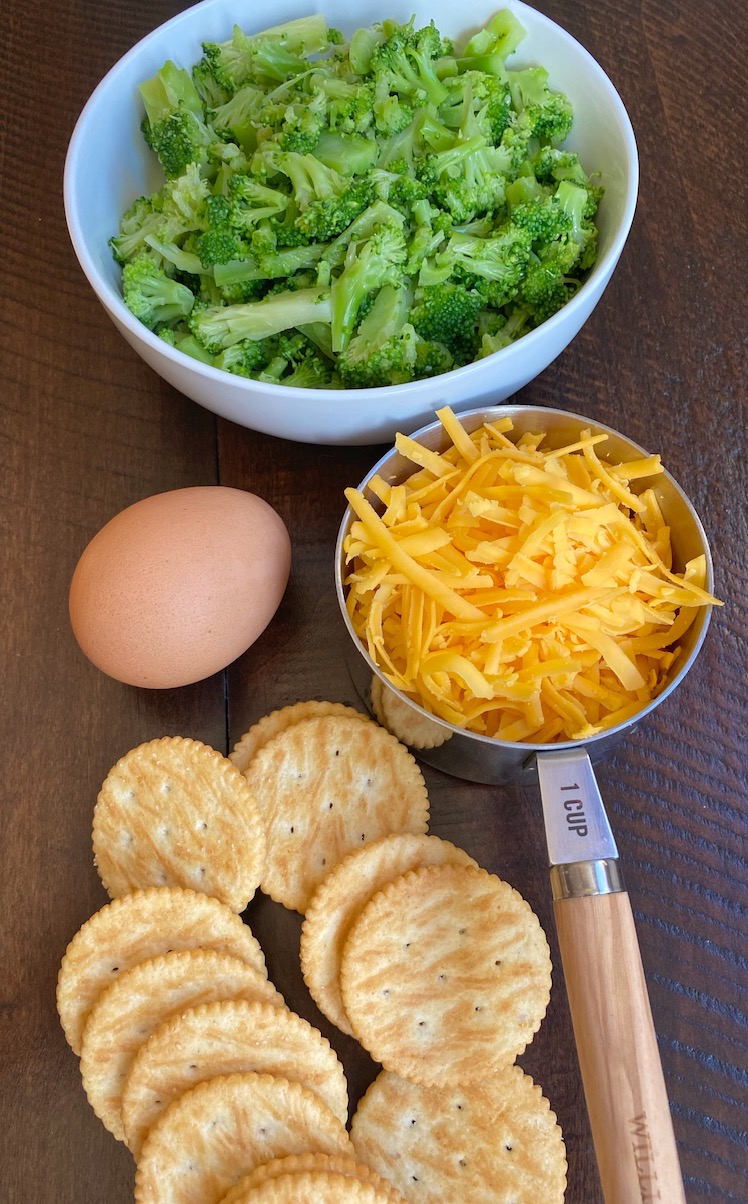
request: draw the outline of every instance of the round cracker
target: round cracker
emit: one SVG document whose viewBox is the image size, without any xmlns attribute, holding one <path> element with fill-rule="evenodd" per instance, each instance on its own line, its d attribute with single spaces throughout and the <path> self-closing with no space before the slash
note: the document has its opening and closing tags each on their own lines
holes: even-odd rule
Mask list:
<svg viewBox="0 0 748 1204">
<path fill-rule="evenodd" d="M 427 715 L 413 709 L 391 688 L 376 675 L 372 675 L 370 694 L 372 708 L 379 722 L 407 746 L 421 750 L 429 750 L 440 746 L 450 739 L 452 734 L 444 724 L 438 723 Z M 412 699 L 417 706 L 422 707 L 418 699 Z"/>
<path fill-rule="evenodd" d="M 267 862 L 261 885 L 266 894 L 289 908 L 304 912 L 315 888 L 334 865 L 355 848 L 392 832 L 425 833 L 428 821 L 428 799 L 424 779 L 414 758 L 400 742 L 378 725 L 348 716 L 327 716 L 305 719 L 282 731 L 257 752 L 246 771 L 246 779 L 265 820 L 267 839 Z"/>
<path fill-rule="evenodd" d="M 551 966 L 548 944 L 535 914 L 519 893 L 498 877 L 476 867 L 445 864 L 410 871 L 375 894 L 349 929 L 341 960 L 340 985 L 344 1007 L 356 1037 L 382 1066 L 423 1084 L 472 1082 L 511 1062 L 524 1049 L 540 1025 L 550 998 Z"/>
<path fill-rule="evenodd" d="M 238 957 L 267 976 L 264 954 L 258 942 L 240 916 L 218 900 L 201 893 L 181 888 L 160 887 L 147 889 L 122 896 L 104 906 L 84 924 L 69 944 L 62 960 L 57 983 L 57 1007 L 65 1036 L 75 1053 L 79 1055 L 84 1027 L 92 1008 L 102 992 L 121 973 L 142 961 L 168 952 L 205 947 Z"/>
<path fill-rule="evenodd" d="M 215 1002 L 185 1011 L 162 1024 L 138 1051 L 127 1078 L 122 1099 L 122 1114 L 127 1143 L 137 1158 L 150 1128 L 177 1097 L 206 1079 L 250 1070 L 274 1075 L 301 1083 L 319 1096 L 345 1125 L 348 1118 L 348 1095 L 344 1070 L 329 1042 L 310 1023 L 294 1013 L 271 1004 L 232 1000 Z"/>
<path fill-rule="evenodd" d="M 102 785 L 94 811 L 93 842 L 95 864 L 107 892 L 114 898 L 137 889 L 161 885 L 186 887 L 218 898 L 237 912 L 242 912 L 254 895 L 263 872 L 266 846 L 263 824 L 254 798 L 243 775 L 221 754 L 201 742 L 181 737 L 164 737 L 137 746 L 117 762 Z"/>
<path fill-rule="evenodd" d="M 254 1188 L 247 1188 L 232 1197 L 234 1204 L 321 1204 L 392 1204 L 393 1196 L 386 1190 L 380 1190 L 373 1183 L 360 1180 L 349 1175 L 323 1171 L 311 1171 L 285 1174 L 267 1180 Z M 403 1199 L 399 1195 L 393 1199 Z M 221 1204 L 226 1204 L 227 1196 Z"/>
<path fill-rule="evenodd" d="M 387 1071 L 382 1071 L 361 1100 L 352 1120 L 351 1133 L 356 1155 L 392 1182 L 412 1204 L 441 1204 L 445 1201 L 489 1201 L 499 1204 L 527 1201 L 563 1204 L 567 1171 L 564 1138 L 542 1090 L 515 1064 L 478 1083 L 463 1088 L 449 1084 L 428 1088 L 405 1080 Z"/>
<path fill-rule="evenodd" d="M 347 932 L 352 922 L 376 892 L 389 882 L 411 869 L 446 863 L 476 865 L 475 861 L 461 849 L 437 836 L 397 833 L 367 844 L 351 853 L 329 872 L 314 892 L 302 926 L 300 947 L 301 969 L 308 989 L 323 1014 L 345 1033 L 354 1035 L 343 1005 L 339 984 L 340 963 Z"/>
<path fill-rule="evenodd" d="M 301 1085 L 279 1077 L 249 1072 L 214 1078 L 199 1084 L 172 1103 L 148 1135 L 139 1161 L 135 1181 L 135 1204 L 218 1204 L 239 1179 L 262 1164 L 284 1155 L 314 1151 L 333 1154 L 351 1154 L 351 1144 L 344 1125 L 316 1095 Z"/>
<path fill-rule="evenodd" d="M 352 1156 L 307 1153 L 276 1159 L 257 1167 L 254 1171 L 242 1178 L 229 1192 L 220 1204 L 240 1204 L 247 1198 L 246 1193 L 270 1181 L 281 1177 L 323 1172 L 356 1180 L 361 1183 L 370 1184 L 391 1204 L 401 1204 L 403 1197 L 389 1182 L 369 1167 Z"/>
<path fill-rule="evenodd" d="M 217 1000 L 243 999 L 284 1005 L 282 997 L 262 973 L 239 959 L 213 950 L 190 950 L 170 953 L 140 963 L 121 975 L 105 990 L 92 1010 L 83 1033 L 80 1067 L 85 1091 L 94 1110 L 109 1131 L 120 1140 L 126 1140 L 121 1108 L 125 1083 L 138 1050 L 166 1020 L 185 1009 Z"/>
<path fill-rule="evenodd" d="M 329 715 L 347 715 L 351 717 L 365 719 L 369 718 L 354 708 L 343 703 L 313 700 L 308 700 L 295 703 L 276 710 L 263 717 L 248 730 L 240 739 L 229 754 L 229 759 L 241 772 L 245 772 L 252 758 L 258 750 L 282 730 L 308 718 Z"/>
</svg>

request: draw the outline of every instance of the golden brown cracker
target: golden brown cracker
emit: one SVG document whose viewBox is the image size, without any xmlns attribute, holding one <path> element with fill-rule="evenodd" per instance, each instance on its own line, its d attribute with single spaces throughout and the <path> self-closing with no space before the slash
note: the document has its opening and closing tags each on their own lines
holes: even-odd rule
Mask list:
<svg viewBox="0 0 748 1204">
<path fill-rule="evenodd" d="M 351 1136 L 357 1156 L 392 1182 L 412 1204 L 441 1204 L 445 1201 L 544 1204 L 563 1204 L 567 1169 L 564 1140 L 554 1114 L 541 1089 L 516 1064 L 465 1088 L 448 1084 L 426 1088 L 383 1070 L 362 1098 L 352 1119 Z"/>
<path fill-rule="evenodd" d="M 322 1012 L 342 1031 L 353 1035 L 342 1001 L 339 984 L 340 961 L 347 932 L 353 920 L 377 891 L 393 879 L 412 869 L 448 862 L 455 864 L 477 864 L 464 851 L 434 835 L 396 833 L 365 845 L 349 854 L 327 874 L 314 892 L 302 926 L 300 952 L 302 972 L 309 991 Z"/>
<path fill-rule="evenodd" d="M 242 1176 L 277 1157 L 311 1151 L 335 1154 L 351 1154 L 350 1140 L 343 1124 L 312 1091 L 279 1077 L 249 1072 L 214 1078 L 197 1085 L 173 1103 L 149 1132 L 139 1161 L 135 1181 L 135 1204 L 218 1204 Z"/>
<path fill-rule="evenodd" d="M 373 1186 L 392 1204 L 398 1204 L 404 1199 L 397 1190 L 376 1172 L 352 1156 L 307 1153 L 279 1158 L 260 1166 L 239 1181 L 223 1200 L 221 1204 L 240 1204 L 246 1197 L 246 1193 L 270 1180 L 293 1175 L 325 1172 L 338 1176 L 345 1176 Z"/>
<path fill-rule="evenodd" d="M 452 734 L 446 726 L 411 706 L 395 692 L 394 688 L 385 683 L 376 675 L 372 675 L 370 694 L 372 708 L 379 723 L 406 745 L 419 750 L 426 750 L 439 747 L 451 738 Z M 417 700 L 413 700 L 416 706 L 422 706 Z"/>
<path fill-rule="evenodd" d="M 190 950 L 170 953 L 140 963 L 119 976 L 101 996 L 92 1010 L 84 1030 L 80 1066 L 84 1089 L 95 1112 L 116 1138 L 125 1141 L 125 1133 L 121 1112 L 122 1096 L 126 1080 L 138 1050 L 168 1018 L 188 1008 L 221 999 L 243 999 L 283 1004 L 282 998 L 264 974 L 237 958 L 211 950 Z"/>
<path fill-rule="evenodd" d="M 215 1002 L 181 1012 L 159 1027 L 137 1053 L 124 1086 L 122 1112 L 127 1143 L 137 1158 L 148 1132 L 172 1101 L 204 1079 L 252 1070 L 298 1081 L 318 1095 L 345 1125 L 348 1118 L 347 1086 L 343 1068 L 329 1042 L 308 1022 L 292 1012 L 267 1003 L 232 1000 Z"/>
<path fill-rule="evenodd" d="M 201 742 L 181 737 L 165 737 L 137 746 L 117 762 L 102 785 L 94 811 L 93 844 L 96 867 L 106 889 L 113 898 L 137 889 L 161 885 L 186 887 L 215 897 L 240 913 L 254 895 L 264 869 L 266 845 L 263 821 L 243 775 L 221 754 Z"/>
<path fill-rule="evenodd" d="M 229 754 L 229 759 L 241 772 L 245 772 L 252 758 L 258 750 L 281 731 L 307 718 L 329 715 L 346 715 L 363 719 L 368 718 L 354 708 L 343 703 L 313 700 L 305 700 L 280 708 L 264 716 L 243 735 Z"/>
<path fill-rule="evenodd" d="M 519 893 L 496 876 L 476 867 L 444 864 L 408 872 L 376 893 L 349 929 L 341 960 L 340 985 L 344 1007 L 355 1034 L 376 1060 L 402 1076 L 426 1083 L 465 1083 L 474 1081 L 513 1061 L 532 1038 L 545 1014 L 550 994 L 551 966 L 547 940 L 533 911 Z"/>
<path fill-rule="evenodd" d="M 69 944 L 61 963 L 57 985 L 57 1006 L 65 1036 L 76 1054 L 80 1053 L 83 1030 L 89 1014 L 101 993 L 118 975 L 140 962 L 167 952 L 201 947 L 214 949 L 240 958 L 266 975 L 265 958 L 258 942 L 240 916 L 220 901 L 202 893 L 180 888 L 159 887 L 133 892 L 106 904 L 84 924 Z"/>
<path fill-rule="evenodd" d="M 354 848 L 394 831 L 424 833 L 428 823 L 428 799 L 424 779 L 411 753 L 390 734 L 377 725 L 347 716 L 329 716 L 306 719 L 280 732 L 254 755 L 245 776 L 265 821 L 267 838 L 266 869 L 261 884 L 264 891 L 286 907 L 304 912 L 315 888 L 330 869 Z"/>
<path fill-rule="evenodd" d="M 325 1171 L 312 1171 L 286 1174 L 269 1179 L 253 1188 L 246 1188 L 233 1196 L 234 1204 L 305 1204 L 392 1204 L 393 1197 L 388 1191 L 379 1189 L 373 1184 L 346 1175 Z"/>
</svg>

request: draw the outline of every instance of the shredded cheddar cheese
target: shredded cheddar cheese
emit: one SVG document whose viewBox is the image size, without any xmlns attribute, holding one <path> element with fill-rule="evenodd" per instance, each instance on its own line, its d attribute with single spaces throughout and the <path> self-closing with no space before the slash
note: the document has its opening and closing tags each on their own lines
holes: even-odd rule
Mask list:
<svg viewBox="0 0 748 1204">
<path fill-rule="evenodd" d="M 543 449 L 543 434 L 525 434 L 513 442 L 509 418 L 468 433 L 448 406 L 437 413 L 452 444 L 442 453 L 426 449 L 409 437 L 398 435 L 395 448 L 415 466 L 411 477 L 393 486 L 377 476 L 368 485 L 381 513 L 355 488 L 345 492 L 355 516 L 345 542 L 347 607 L 355 632 L 394 685 L 432 713 L 460 727 L 505 740 L 540 743 L 588 737 L 628 719 L 659 693 L 699 607 L 720 602 L 705 590 L 705 557 L 690 560 L 681 574 L 673 571 L 669 531 L 652 488 L 633 493 L 630 483 L 663 472 L 658 455 L 617 465 L 605 462 L 596 451 L 607 437 L 584 430 L 578 441 L 559 449 Z"/>
</svg>

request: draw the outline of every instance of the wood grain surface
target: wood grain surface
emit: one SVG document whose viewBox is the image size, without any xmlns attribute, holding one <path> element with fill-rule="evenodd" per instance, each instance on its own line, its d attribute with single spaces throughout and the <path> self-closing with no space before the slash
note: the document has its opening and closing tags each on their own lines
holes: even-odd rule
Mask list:
<svg viewBox="0 0 748 1204">
<path fill-rule="evenodd" d="M 165 384 L 130 350 L 101 309 L 75 260 L 63 220 L 62 173 L 66 146 L 81 107 L 102 75 L 140 37 L 184 6 L 176 0 L 57 0 L 5 0 L 0 15 L 0 214 L 2 323 L 0 405 L 0 738 L 3 845 L 0 887 L 0 1199 L 7 1204 L 123 1204 L 132 1199 L 134 1162 L 93 1115 L 57 1019 L 53 992 L 60 958 L 78 926 L 107 900 L 92 864 L 90 829 L 95 793 L 117 757 L 142 740 L 165 734 L 193 736 L 226 751 L 252 721 L 274 708 L 310 696 L 356 702 L 342 659 L 345 637 L 332 589 L 332 554 L 346 486 L 357 483 L 381 449 L 314 448 L 265 437 L 215 418 Z M 747 739 L 746 320 L 746 5 L 712 0 L 539 0 L 538 6 L 582 41 L 612 77 L 632 117 L 641 156 L 641 196 L 629 242 L 603 300 L 573 344 L 521 394 L 521 401 L 585 411 L 660 453 L 700 512 L 714 551 L 718 592 L 727 604 L 714 618 L 703 651 L 685 683 L 600 767 L 599 778 L 625 865 L 689 1204 L 748 1201 Z M 119 685 L 86 663 L 69 630 L 66 596 L 75 562 L 91 536 L 116 512 L 137 499 L 168 488 L 217 482 L 256 491 L 276 507 L 289 526 L 295 557 L 289 589 L 271 628 L 226 674 L 178 691 L 148 692 Z M 548 1017 L 521 1063 L 542 1085 L 563 1125 L 569 1156 L 568 1204 L 601 1204 L 601 1196 L 555 937 L 538 797 L 531 787 L 470 786 L 426 769 L 434 829 L 519 888 L 538 913 L 551 942 L 555 985 Z M 265 947 L 270 973 L 290 1003 L 332 1039 L 345 1064 L 354 1101 L 377 1071 L 365 1053 L 321 1020 L 303 987 L 298 966 L 299 917 L 258 896 L 246 916 Z"/>
</svg>

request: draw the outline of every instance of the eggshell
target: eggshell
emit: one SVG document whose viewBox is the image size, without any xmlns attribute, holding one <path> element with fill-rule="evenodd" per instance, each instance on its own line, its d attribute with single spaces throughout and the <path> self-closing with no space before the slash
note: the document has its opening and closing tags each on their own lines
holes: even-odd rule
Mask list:
<svg viewBox="0 0 748 1204">
<path fill-rule="evenodd" d="M 72 578 L 69 599 L 70 619 L 75 637 L 86 656 L 106 674 L 132 685 L 151 688 L 170 688 L 201 680 L 230 664 L 254 642 L 273 617 L 287 585 L 291 561 L 290 538 L 282 519 L 268 503 L 250 492 L 220 486 L 181 489 L 147 497 L 117 514 L 95 535 L 82 554 Z"/>
</svg>

